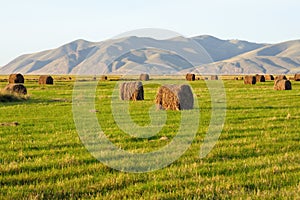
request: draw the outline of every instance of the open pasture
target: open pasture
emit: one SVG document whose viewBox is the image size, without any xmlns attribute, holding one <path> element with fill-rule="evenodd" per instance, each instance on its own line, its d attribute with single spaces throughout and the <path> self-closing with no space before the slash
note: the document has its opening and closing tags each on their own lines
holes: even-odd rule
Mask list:
<svg viewBox="0 0 300 200">
<path fill-rule="evenodd" d="M 273 91 L 273 81 L 268 81 L 254 85 L 244 85 L 243 80 L 234 80 L 234 77 L 228 77 L 223 81 L 226 92 L 226 119 L 223 130 L 216 145 L 210 153 L 203 159 L 199 159 L 199 152 L 209 125 L 211 114 L 211 102 L 209 93 L 204 80 L 197 80 L 190 83 L 197 98 L 200 110 L 199 126 L 196 137 L 187 151 L 177 160 L 167 167 L 156 171 L 145 173 L 126 173 L 111 169 L 92 157 L 81 142 L 74 125 L 72 110 L 72 98 L 73 86 L 75 77 L 65 79 L 60 76 L 54 76 L 54 85 L 38 85 L 38 76 L 25 76 L 25 85 L 27 89 L 29 98 L 15 102 L 0 103 L 0 199 L 84 199 L 89 198 L 104 199 L 209 199 L 240 198 L 263 199 L 300 198 L 300 82 L 291 81 L 293 89 L 286 91 Z M 116 123 L 112 114 L 111 101 L 112 92 L 117 82 L 118 75 L 109 81 L 99 81 L 96 93 L 96 101 L 95 112 L 101 126 L 109 140 L 121 148 L 133 152 L 148 152 L 156 150 L 170 143 L 177 132 L 180 119 L 180 111 L 167 111 L 167 121 L 162 130 L 156 135 L 150 138 L 135 138 L 121 131 Z M 161 83 L 150 77 L 150 81 L 144 84 L 144 101 L 129 102 L 130 117 L 139 125 L 147 125 L 151 121 L 148 115 L 149 109 L 154 105 L 156 92 Z M 0 81 L 0 87 L 4 88 L 6 81 Z M 88 78 L 82 78 L 82 81 L 92 81 Z M 1 75 L 0 79 L 8 78 Z M 6 125 L 19 122 L 12 126 Z"/>
</svg>

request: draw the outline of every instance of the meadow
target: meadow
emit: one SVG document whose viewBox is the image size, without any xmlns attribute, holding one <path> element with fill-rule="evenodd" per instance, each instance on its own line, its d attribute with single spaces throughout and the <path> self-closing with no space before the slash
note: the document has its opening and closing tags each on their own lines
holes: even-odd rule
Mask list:
<svg viewBox="0 0 300 200">
<path fill-rule="evenodd" d="M 28 91 L 29 99 L 10 102 L 0 102 L 0 123 L 19 122 L 17 126 L 0 126 L 0 199 L 300 199 L 300 82 L 292 81 L 293 90 L 287 91 L 273 91 L 273 81 L 251 85 L 244 85 L 242 80 L 223 80 L 226 92 L 226 118 L 223 130 L 216 144 L 210 153 L 205 158 L 199 159 L 199 152 L 208 128 L 211 116 L 211 99 L 205 81 L 201 80 L 190 82 L 198 101 L 200 112 L 199 126 L 196 136 L 188 150 L 177 160 L 165 168 L 145 173 L 135 173 L 121 172 L 105 165 L 92 156 L 82 143 L 75 127 L 72 110 L 72 96 L 74 84 L 74 80 L 62 80 L 56 76 L 54 85 L 39 86 L 35 76 L 25 79 L 25 85 Z M 177 131 L 181 113 L 176 111 L 167 111 L 167 122 L 161 131 L 155 136 L 148 138 L 135 138 L 121 131 L 115 121 L 112 113 L 111 102 L 112 93 L 117 81 L 99 81 L 97 87 L 95 113 L 102 128 L 109 140 L 121 148 L 133 152 L 150 152 L 163 147 L 171 142 Z M 138 124 L 143 125 L 149 124 L 150 120 L 148 113 L 149 108 L 154 105 L 154 98 L 160 82 L 152 80 L 144 85 L 145 95 L 145 101 L 129 102 L 130 117 Z M 7 84 L 4 80 L 0 85 L 2 89 Z M 167 136 L 167 140 L 160 139 Z"/>
</svg>

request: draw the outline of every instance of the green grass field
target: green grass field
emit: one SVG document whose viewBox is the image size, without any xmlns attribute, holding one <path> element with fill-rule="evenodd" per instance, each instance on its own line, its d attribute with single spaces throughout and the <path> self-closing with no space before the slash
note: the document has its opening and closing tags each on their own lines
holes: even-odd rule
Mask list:
<svg viewBox="0 0 300 200">
<path fill-rule="evenodd" d="M 259 83 L 255 85 L 244 85 L 242 81 L 224 80 L 227 104 L 226 119 L 223 130 L 216 145 L 210 153 L 203 159 L 199 159 L 199 152 L 209 125 L 211 114 L 211 102 L 209 93 L 204 80 L 191 82 L 194 92 L 198 99 L 200 111 L 200 125 L 193 143 L 185 153 L 177 160 L 165 168 L 156 171 L 145 173 L 131 173 L 121 172 L 104 165 L 92 156 L 81 142 L 75 127 L 72 110 L 72 103 L 73 81 L 56 81 L 53 86 L 39 86 L 36 80 L 28 78 L 25 82 L 29 95 L 29 99 L 12 102 L 0 103 L 0 123 L 19 122 L 19 126 L 0 126 L 0 199 L 166 199 L 300 199 L 300 82 L 292 81 L 293 91 L 273 91 L 273 82 Z M 132 137 L 120 130 L 113 117 L 110 104 L 112 92 L 117 81 L 103 81 L 98 83 L 96 100 L 97 118 L 107 137 L 116 145 L 130 152 L 150 152 L 163 147 L 171 142 L 177 131 L 180 118 L 180 112 L 168 111 L 166 124 L 158 134 L 150 138 L 138 138 Z M 130 102 L 129 108 L 132 119 L 139 125 L 147 125 L 150 121 L 147 110 L 154 105 L 154 97 L 159 83 L 154 80 L 144 86 L 145 94 L 145 100 L 140 102 Z M 1 89 L 5 86 L 7 82 L 0 82 Z M 170 140 L 159 140 L 164 136 Z"/>
</svg>

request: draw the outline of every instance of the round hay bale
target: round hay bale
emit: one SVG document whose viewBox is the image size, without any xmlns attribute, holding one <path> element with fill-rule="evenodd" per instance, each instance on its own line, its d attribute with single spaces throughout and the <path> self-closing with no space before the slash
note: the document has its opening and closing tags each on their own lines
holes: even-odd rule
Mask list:
<svg viewBox="0 0 300 200">
<path fill-rule="evenodd" d="M 265 77 L 262 75 L 260 75 L 256 74 L 255 78 L 256 76 L 256 82 L 265 82 Z"/>
<path fill-rule="evenodd" d="M 131 100 L 135 101 L 140 100 L 144 100 L 144 92 L 142 82 L 125 82 L 121 84 L 119 90 L 120 88 L 120 99 L 123 100 Z"/>
<path fill-rule="evenodd" d="M 212 75 L 211 78 L 211 80 L 218 80 L 219 79 L 217 75 Z"/>
<path fill-rule="evenodd" d="M 16 74 L 10 74 L 9 79 L 9 83 L 24 83 L 24 78 L 22 74 L 18 73 Z"/>
<path fill-rule="evenodd" d="M 294 77 L 295 82 L 296 81 L 300 81 L 300 74 L 295 74 Z"/>
<path fill-rule="evenodd" d="M 4 91 L 11 93 L 14 93 L 26 95 L 27 94 L 27 90 L 25 86 L 22 84 L 15 84 L 9 83 L 11 84 L 6 85 L 4 89 Z"/>
<path fill-rule="evenodd" d="M 150 80 L 149 75 L 150 74 L 140 74 L 139 80 L 140 79 L 142 81 L 149 81 Z"/>
<path fill-rule="evenodd" d="M 157 106 L 157 109 L 170 110 L 184 110 L 193 109 L 194 103 L 194 99 L 192 91 L 189 85 L 162 85 L 158 90 L 156 96 L 155 102 Z"/>
<path fill-rule="evenodd" d="M 105 81 L 109 79 L 108 78 L 106 75 L 102 75 L 100 78 L 101 81 Z"/>
<path fill-rule="evenodd" d="M 279 75 L 274 79 L 277 80 L 287 80 L 287 77 L 284 75 Z"/>
<path fill-rule="evenodd" d="M 48 84 L 53 85 L 53 78 L 51 76 L 47 75 L 41 75 L 39 78 L 38 82 L 41 86 L 42 85 Z"/>
<path fill-rule="evenodd" d="M 61 77 L 63 76 L 55 78 L 56 80 L 63 81 L 68 79 L 65 77 Z"/>
<path fill-rule="evenodd" d="M 274 76 L 272 75 L 265 75 L 265 80 L 274 80 Z"/>
<path fill-rule="evenodd" d="M 239 80 L 239 78 L 238 77 L 234 77 L 234 80 Z"/>
<path fill-rule="evenodd" d="M 255 76 L 247 75 L 244 77 L 244 84 L 252 84 L 252 85 L 256 84 L 256 77 Z"/>
<path fill-rule="evenodd" d="M 188 73 L 187 75 L 186 73 L 186 80 L 189 81 L 195 81 L 195 74 Z"/>
<path fill-rule="evenodd" d="M 290 81 L 289 80 L 281 79 L 282 80 L 278 80 L 274 81 L 274 90 L 292 90 L 292 85 Z"/>
</svg>

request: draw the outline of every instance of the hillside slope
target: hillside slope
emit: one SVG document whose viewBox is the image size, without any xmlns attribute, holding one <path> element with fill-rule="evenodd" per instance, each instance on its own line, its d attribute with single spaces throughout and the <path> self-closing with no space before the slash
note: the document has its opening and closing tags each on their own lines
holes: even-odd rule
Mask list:
<svg viewBox="0 0 300 200">
<path fill-rule="evenodd" d="M 195 69 L 188 71 L 195 72 L 205 73 L 228 74 L 247 74 L 260 73 L 283 74 L 291 74 L 300 72 L 300 40 L 293 40 L 295 41 L 290 41 L 272 45 L 268 45 L 258 49 L 236 56 L 232 58 L 217 62 L 211 63 L 207 65 L 201 65 Z"/>
</svg>

